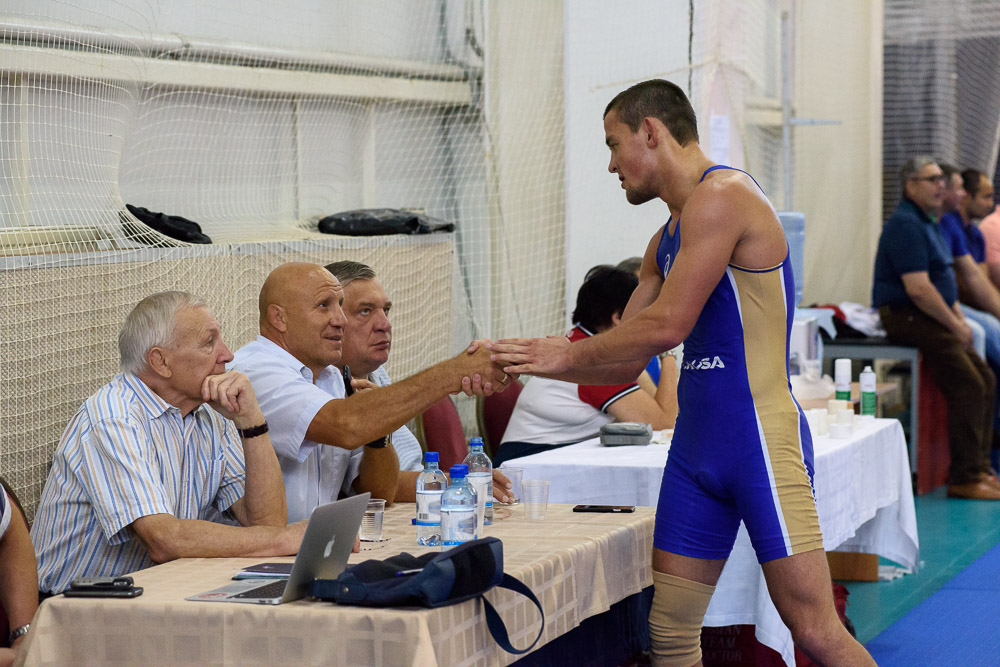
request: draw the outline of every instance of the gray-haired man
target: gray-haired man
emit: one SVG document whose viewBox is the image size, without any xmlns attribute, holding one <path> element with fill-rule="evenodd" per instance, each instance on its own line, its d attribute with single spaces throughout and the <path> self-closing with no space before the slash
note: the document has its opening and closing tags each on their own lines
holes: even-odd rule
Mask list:
<svg viewBox="0 0 1000 667">
<path fill-rule="evenodd" d="M 221 337 L 220 325 L 203 300 L 183 292 L 162 292 L 143 299 L 127 317 L 119 335 L 121 372 L 86 401 L 69 423 L 56 451 L 31 532 L 38 559 L 40 590 L 59 594 L 77 576 L 115 576 L 182 557 L 273 556 L 296 554 L 306 525 L 289 525 L 282 476 L 257 399 L 245 374 L 224 369 L 233 356 Z M 236 527 L 208 520 L 223 511 L 240 523 Z"/>
</svg>

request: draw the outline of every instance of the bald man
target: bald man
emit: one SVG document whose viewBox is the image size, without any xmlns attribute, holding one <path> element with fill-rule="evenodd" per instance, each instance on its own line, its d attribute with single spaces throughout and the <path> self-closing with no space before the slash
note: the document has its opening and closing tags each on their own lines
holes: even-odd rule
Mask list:
<svg viewBox="0 0 1000 667">
<path fill-rule="evenodd" d="M 341 358 L 346 317 L 342 309 L 344 294 L 339 281 L 322 266 L 306 263 L 286 263 L 273 270 L 264 283 L 259 298 L 260 336 L 236 352 L 233 366 L 249 376 L 271 430 L 271 438 L 283 473 L 290 521 L 307 518 L 313 508 L 343 496 L 367 491 L 391 503 L 395 500 L 414 501 L 417 472 L 401 471 L 394 449 L 386 446 L 388 435 L 447 395 L 471 388 L 470 378 L 486 390 L 501 389 L 511 380 L 489 360 L 489 353 L 483 348 L 472 354 L 464 352 L 391 386 L 376 387 L 365 379 L 353 381 L 357 393 L 347 398 L 342 375 L 335 366 Z M 507 479 L 494 485 L 502 495 Z"/>
</svg>

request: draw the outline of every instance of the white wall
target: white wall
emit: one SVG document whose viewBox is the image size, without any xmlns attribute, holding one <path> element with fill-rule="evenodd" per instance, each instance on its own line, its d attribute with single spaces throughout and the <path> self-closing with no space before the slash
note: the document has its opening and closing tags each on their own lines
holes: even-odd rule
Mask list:
<svg viewBox="0 0 1000 667">
<path fill-rule="evenodd" d="M 643 80 L 658 77 L 670 79 L 687 89 L 688 5 L 687 0 L 636 0 L 627 4 L 627 11 L 622 5 L 594 0 L 575 0 L 564 5 L 565 72 L 566 276 L 567 319 L 575 304 L 576 294 L 588 269 L 600 263 L 615 264 L 626 257 L 643 255 L 650 238 L 669 216 L 666 205 L 656 199 L 639 208 L 628 204 L 617 178 L 606 171 L 610 154 L 605 144 L 602 117 L 607 103 L 620 91 Z"/>
</svg>

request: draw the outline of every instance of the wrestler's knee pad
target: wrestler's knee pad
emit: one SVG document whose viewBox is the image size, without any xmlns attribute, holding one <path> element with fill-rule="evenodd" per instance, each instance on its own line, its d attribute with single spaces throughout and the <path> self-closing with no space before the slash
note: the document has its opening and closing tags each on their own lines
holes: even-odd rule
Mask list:
<svg viewBox="0 0 1000 667">
<path fill-rule="evenodd" d="M 667 667 L 688 667 L 702 660 L 700 644 L 702 622 L 715 587 L 663 573 L 653 571 L 654 595 L 649 617 L 649 623 L 653 665 Z"/>
</svg>

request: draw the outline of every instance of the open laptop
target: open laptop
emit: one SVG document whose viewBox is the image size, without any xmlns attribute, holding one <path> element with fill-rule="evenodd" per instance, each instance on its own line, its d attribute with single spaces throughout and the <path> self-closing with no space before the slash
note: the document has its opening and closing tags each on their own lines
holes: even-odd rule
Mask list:
<svg viewBox="0 0 1000 667">
<path fill-rule="evenodd" d="M 300 599 L 306 595 L 310 583 L 316 578 L 335 579 L 345 568 L 353 546 L 370 494 L 364 493 L 315 508 L 310 517 L 303 540 L 297 554 L 288 579 L 246 579 L 209 591 L 185 598 L 194 601 L 227 602 L 275 605 Z"/>
</svg>

